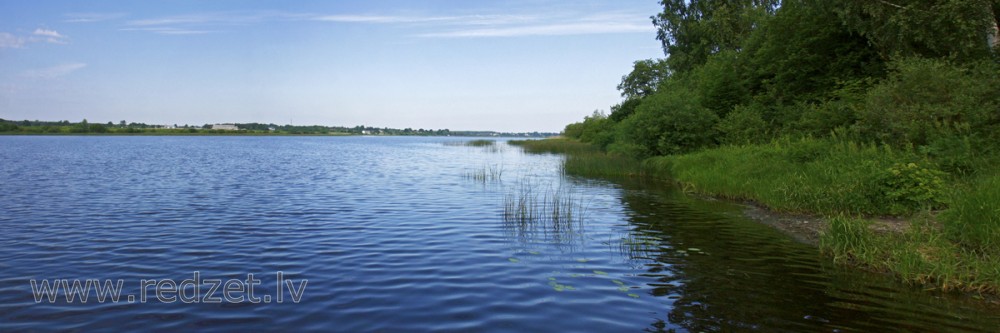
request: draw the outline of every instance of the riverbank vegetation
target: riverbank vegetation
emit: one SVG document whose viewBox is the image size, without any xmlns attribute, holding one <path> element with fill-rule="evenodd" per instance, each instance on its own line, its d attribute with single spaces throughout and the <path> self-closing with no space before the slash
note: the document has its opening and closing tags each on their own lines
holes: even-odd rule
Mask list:
<svg viewBox="0 0 1000 333">
<path fill-rule="evenodd" d="M 587 175 L 646 175 L 670 177 L 688 191 L 756 203 L 781 212 L 819 214 L 831 221 L 820 242 L 821 249 L 839 261 L 897 274 L 905 280 L 941 289 L 1000 294 L 1000 170 L 995 167 L 1000 160 L 1000 55 L 997 42 L 1000 2 L 994 0 L 888 1 L 835 0 L 763 1 L 740 0 L 727 2 L 663 0 L 664 11 L 653 17 L 667 58 L 637 61 L 618 86 L 624 99 L 607 113 L 599 110 L 577 123 L 567 125 L 561 139 L 523 145 L 527 151 L 568 152 L 566 172 Z M 886 232 L 879 220 L 910 220 L 909 226 Z M 622 167 L 607 160 L 623 161 L 631 167 Z"/>
</svg>

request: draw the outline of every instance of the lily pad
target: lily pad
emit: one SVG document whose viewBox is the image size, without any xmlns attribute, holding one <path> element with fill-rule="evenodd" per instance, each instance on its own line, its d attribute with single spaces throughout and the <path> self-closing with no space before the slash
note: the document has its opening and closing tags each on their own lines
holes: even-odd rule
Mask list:
<svg viewBox="0 0 1000 333">
<path fill-rule="evenodd" d="M 576 259 L 576 261 L 581 263 L 585 263 L 589 261 L 590 260 L 582 258 L 580 259 Z"/>
<path fill-rule="evenodd" d="M 608 273 L 603 271 L 598 270 L 594 270 L 593 272 L 598 275 L 608 275 Z"/>
<path fill-rule="evenodd" d="M 513 263 L 519 263 L 520 261 L 519 259 L 511 257 L 512 258 L 508 258 L 508 262 L 509 261 Z"/>
<path fill-rule="evenodd" d="M 633 298 L 639 298 L 639 295 L 633 293 L 629 293 L 629 294 L 626 295 Z"/>
</svg>

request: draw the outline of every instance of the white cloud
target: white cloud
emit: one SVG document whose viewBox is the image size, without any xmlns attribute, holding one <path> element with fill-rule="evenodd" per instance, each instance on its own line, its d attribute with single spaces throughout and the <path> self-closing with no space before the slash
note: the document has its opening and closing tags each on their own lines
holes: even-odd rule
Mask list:
<svg viewBox="0 0 1000 333">
<path fill-rule="evenodd" d="M 68 44 L 69 37 L 61 34 L 54 30 L 45 29 L 41 28 L 37 28 L 28 39 L 28 41 L 33 42 L 46 42 L 56 44 Z"/>
<path fill-rule="evenodd" d="M 21 48 L 25 43 L 25 39 L 6 32 L 0 32 L 0 48 Z"/>
<path fill-rule="evenodd" d="M 72 23 L 89 23 L 106 21 L 121 18 L 127 15 L 123 13 L 70 13 L 63 15 L 67 17 L 67 19 L 65 22 Z"/>
<path fill-rule="evenodd" d="M 421 37 L 465 38 L 482 37 L 501 37 L 534 36 L 580 35 L 616 33 L 649 32 L 654 30 L 651 26 L 628 23 L 601 23 L 582 22 L 574 23 L 518 26 L 512 27 L 482 28 L 420 34 Z"/>
<path fill-rule="evenodd" d="M 64 38 L 67 36 L 62 35 L 56 31 L 54 30 L 50 30 L 39 28 L 34 31 L 33 35 L 43 36 L 47 36 L 55 38 Z"/>
<path fill-rule="evenodd" d="M 40 69 L 27 70 L 23 72 L 22 76 L 35 79 L 52 79 L 70 74 L 87 66 L 85 63 L 68 63 Z"/>
<path fill-rule="evenodd" d="M 157 34 L 166 35 L 188 35 L 207 34 L 216 32 L 218 31 L 204 30 L 198 30 L 177 28 L 167 27 L 150 27 L 146 28 L 131 28 L 119 29 L 122 31 L 139 31 L 152 32 Z"/>
<path fill-rule="evenodd" d="M 504 15 L 473 15 L 451 16 L 397 16 L 375 15 L 326 15 L 313 18 L 313 20 L 321 21 L 347 23 L 399 24 L 408 23 L 435 23 L 448 24 L 471 25 L 484 25 L 505 24 L 535 20 L 536 18 L 532 16 Z"/>
<path fill-rule="evenodd" d="M 498 37 L 576 35 L 616 33 L 646 33 L 654 31 L 646 15 L 631 15 L 626 13 L 614 12 L 582 16 L 547 16 L 505 15 L 422 16 L 351 15 L 330 15 L 316 17 L 314 20 L 343 23 L 388 24 L 420 24 L 433 31 L 417 34 L 418 37 L 447 38 Z"/>
</svg>

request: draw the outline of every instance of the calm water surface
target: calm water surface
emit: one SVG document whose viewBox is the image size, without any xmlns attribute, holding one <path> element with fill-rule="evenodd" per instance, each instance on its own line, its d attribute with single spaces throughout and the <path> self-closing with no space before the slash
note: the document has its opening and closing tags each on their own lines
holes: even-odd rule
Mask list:
<svg viewBox="0 0 1000 333">
<path fill-rule="evenodd" d="M 0 331 L 105 330 L 301 331 L 312 330 L 355 332 L 372 331 L 822 331 L 829 332 L 914 331 L 995 332 L 1000 328 L 1000 310 L 960 297 L 930 293 L 895 283 L 891 278 L 834 267 L 814 249 L 742 216 L 739 206 L 689 198 L 664 185 L 592 180 L 562 176 L 557 155 L 528 155 L 501 142 L 493 148 L 447 145 L 467 138 L 358 137 L 5 137 L 0 138 Z M 272 297 L 272 303 L 163 303 L 150 294 L 148 303 L 127 302 L 126 295 L 139 296 L 141 280 L 191 280 L 197 271 L 202 279 L 245 279 L 251 272 L 260 282 L 254 294 Z M 34 300 L 30 280 L 122 279 L 123 297 L 117 302 L 95 300 L 67 302 L 61 290 L 55 303 Z M 574 217 L 562 220 L 511 221 L 503 219 L 505 202 L 525 196 L 539 202 L 557 193 L 568 201 Z M 308 280 L 300 302 L 294 304 L 287 289 L 277 304 L 276 272 L 297 283 Z M 502 169 L 500 180 L 475 178 L 474 174 Z"/>
</svg>

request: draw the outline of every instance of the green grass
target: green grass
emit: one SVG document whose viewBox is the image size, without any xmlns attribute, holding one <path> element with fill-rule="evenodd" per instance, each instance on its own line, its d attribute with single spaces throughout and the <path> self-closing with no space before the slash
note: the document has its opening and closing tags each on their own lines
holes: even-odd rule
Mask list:
<svg viewBox="0 0 1000 333">
<path fill-rule="evenodd" d="M 562 165 L 563 171 L 567 174 L 586 177 L 609 178 L 644 176 L 645 172 L 640 161 L 626 156 L 606 153 L 591 145 L 574 140 L 561 138 L 551 138 L 542 140 L 513 140 L 508 143 L 520 147 L 526 152 L 540 154 L 551 153 L 566 154 L 566 159 Z"/>
<path fill-rule="evenodd" d="M 551 138 L 540 140 L 509 140 L 508 144 L 521 147 L 525 152 L 532 153 L 560 153 L 569 154 L 593 152 L 599 152 L 600 150 L 592 145 L 574 140 L 562 138 Z"/>
<path fill-rule="evenodd" d="M 963 245 L 966 249 L 986 255 L 1000 257 L 1000 174 L 979 177 L 961 187 L 953 192 L 949 202 L 949 209 L 941 214 L 940 219 L 946 233 L 951 240 Z"/>
<path fill-rule="evenodd" d="M 924 286 L 929 289 L 970 292 L 995 295 L 1000 293 L 1000 257 L 993 255 L 985 255 L 969 250 L 945 237 L 945 231 L 933 222 L 933 218 L 925 215 L 916 218 L 908 230 L 902 233 L 880 232 L 873 230 L 870 226 L 874 223 L 868 219 L 839 216 L 829 219 L 829 229 L 821 235 L 820 246 L 824 253 L 833 257 L 835 262 L 868 268 L 870 270 L 895 274 L 905 281 Z"/>
<path fill-rule="evenodd" d="M 858 215 L 906 215 L 919 210 L 919 206 L 910 207 L 902 200 L 898 205 L 886 200 L 884 192 L 890 189 L 884 179 L 894 165 L 903 162 L 923 163 L 920 157 L 910 151 L 892 149 L 888 147 L 814 139 L 786 140 L 761 145 L 727 146 L 679 156 L 654 157 L 645 161 L 646 167 L 655 173 L 668 175 L 681 184 L 686 191 L 738 200 L 750 200 L 780 212 L 834 214 L 843 213 Z"/>
</svg>

